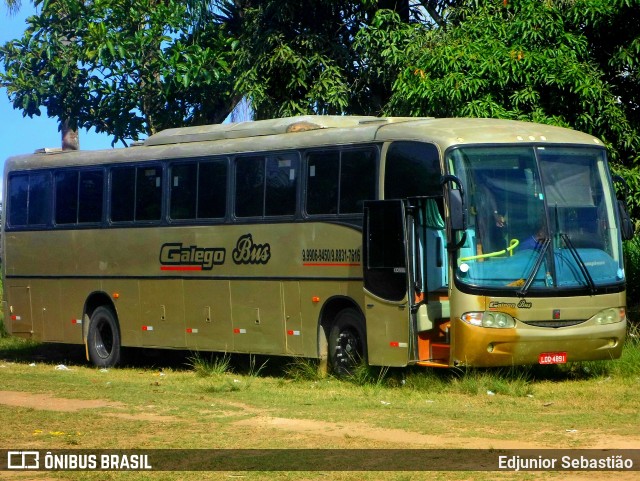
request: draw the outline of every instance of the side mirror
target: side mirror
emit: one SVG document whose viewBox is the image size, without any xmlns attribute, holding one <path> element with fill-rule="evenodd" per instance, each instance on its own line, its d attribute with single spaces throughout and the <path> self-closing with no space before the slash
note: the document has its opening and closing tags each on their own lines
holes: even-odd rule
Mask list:
<svg viewBox="0 0 640 481">
<path fill-rule="evenodd" d="M 464 192 L 461 181 L 457 176 L 448 174 L 441 177 L 440 181 L 440 185 L 443 186 L 450 183 L 455 185 L 457 189 L 448 189 L 448 197 L 449 213 L 451 229 L 455 231 L 463 231 L 467 229 L 466 212 L 466 206 Z"/>
<path fill-rule="evenodd" d="M 454 184 L 457 189 L 447 188 L 447 197 L 449 210 L 450 232 L 451 238 L 448 244 L 447 249 L 452 250 L 459 249 L 466 242 L 467 216 L 467 209 L 464 192 L 461 180 L 455 175 L 448 174 L 441 177 L 439 185 L 443 186 L 446 184 Z M 454 242 L 456 232 L 462 232 L 461 238 L 458 242 Z"/>
<path fill-rule="evenodd" d="M 452 230 L 457 231 L 466 230 L 466 207 L 464 204 L 464 197 L 461 190 L 451 190 L 449 193 L 449 204 L 451 224 Z"/>
<path fill-rule="evenodd" d="M 635 227 L 633 222 L 629 214 L 626 200 L 629 189 L 628 185 L 624 179 L 621 176 L 617 175 L 612 178 L 614 182 L 622 185 L 624 189 L 622 199 L 617 199 L 617 205 L 619 218 L 620 222 L 621 236 L 623 240 L 630 240 L 634 237 Z"/>
<path fill-rule="evenodd" d="M 627 209 L 626 203 L 622 200 L 617 200 L 617 204 L 619 213 L 620 221 L 621 233 L 622 239 L 626 241 L 632 239 L 634 235 L 635 228 Z"/>
</svg>

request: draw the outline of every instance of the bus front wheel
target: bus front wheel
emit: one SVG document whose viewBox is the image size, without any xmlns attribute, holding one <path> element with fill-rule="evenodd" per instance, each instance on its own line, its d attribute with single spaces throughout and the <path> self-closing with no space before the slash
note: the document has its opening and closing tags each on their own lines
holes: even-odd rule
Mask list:
<svg viewBox="0 0 640 481">
<path fill-rule="evenodd" d="M 103 306 L 96 309 L 92 314 L 87 336 L 87 347 L 90 361 L 97 367 L 112 367 L 119 363 L 121 354 L 120 335 L 117 321 L 115 315 L 111 309 Z"/>
<path fill-rule="evenodd" d="M 328 342 L 329 346 L 329 359 L 331 368 L 334 374 L 338 376 L 342 376 L 351 374 L 358 363 L 364 358 L 366 350 L 366 341 L 362 318 L 358 312 L 354 309 L 348 308 L 339 312 L 330 331 Z"/>
</svg>

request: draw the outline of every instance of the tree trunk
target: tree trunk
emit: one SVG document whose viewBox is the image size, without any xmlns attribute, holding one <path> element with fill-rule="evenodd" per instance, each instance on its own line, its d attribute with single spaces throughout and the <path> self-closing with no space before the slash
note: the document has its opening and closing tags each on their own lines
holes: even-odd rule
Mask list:
<svg viewBox="0 0 640 481">
<path fill-rule="evenodd" d="M 68 120 L 64 120 L 61 124 L 62 144 L 62 151 L 75 150 L 79 150 L 80 147 L 79 142 L 79 135 L 77 130 L 70 128 Z"/>
</svg>

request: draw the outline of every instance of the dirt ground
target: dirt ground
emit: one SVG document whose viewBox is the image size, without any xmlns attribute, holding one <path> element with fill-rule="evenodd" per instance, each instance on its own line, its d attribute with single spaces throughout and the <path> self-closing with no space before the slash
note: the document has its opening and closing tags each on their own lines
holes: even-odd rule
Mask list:
<svg viewBox="0 0 640 481">
<path fill-rule="evenodd" d="M 501 440 L 478 437 L 459 437 L 452 433 L 445 438 L 399 429 L 383 429 L 360 422 L 346 422 L 334 423 L 325 421 L 275 417 L 271 416 L 267 410 L 229 400 L 219 402 L 217 408 L 223 414 L 225 407 L 236 412 L 240 409 L 252 417 L 231 422 L 239 429 L 246 429 L 255 438 L 271 438 L 280 436 L 311 441 L 322 447 L 322 440 L 345 441 L 345 448 L 367 445 L 379 445 L 388 448 L 434 448 L 497 449 L 536 449 L 549 448 L 527 439 L 515 440 Z M 97 415 L 139 422 L 159 423 L 166 422 L 185 424 L 185 430 L 193 420 L 145 412 L 132 414 L 126 404 L 97 399 L 93 400 L 63 399 L 44 394 L 10 391 L 0 391 L 0 403 L 9 406 L 30 408 L 36 410 L 67 412 L 82 410 L 94 410 Z M 551 479 L 576 480 L 597 479 L 623 481 L 640 480 L 640 472 L 563 472 Z M 582 445 L 580 449 L 640 449 L 640 433 L 634 436 L 617 438 L 610 435 L 598 437 L 590 445 Z M 29 480 L 48 481 L 59 478 L 22 473 L 4 472 L 1 479 L 25 481 Z M 538 479 L 537 473 L 528 473 L 529 477 L 520 479 Z M 99 408 L 110 408 L 108 413 Z M 488 479 L 485 472 L 483 479 Z"/>
</svg>

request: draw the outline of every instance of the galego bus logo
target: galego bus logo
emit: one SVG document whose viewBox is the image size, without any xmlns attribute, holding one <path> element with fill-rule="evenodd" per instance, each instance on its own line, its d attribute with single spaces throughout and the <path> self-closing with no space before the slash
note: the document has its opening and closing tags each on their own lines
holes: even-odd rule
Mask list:
<svg viewBox="0 0 640 481">
<path fill-rule="evenodd" d="M 211 270 L 214 265 L 221 265 L 225 263 L 226 250 L 223 248 L 204 248 L 196 246 L 185 246 L 181 243 L 164 243 L 160 250 L 159 260 L 163 271 L 192 271 Z"/>
</svg>

